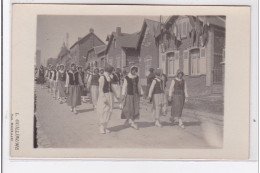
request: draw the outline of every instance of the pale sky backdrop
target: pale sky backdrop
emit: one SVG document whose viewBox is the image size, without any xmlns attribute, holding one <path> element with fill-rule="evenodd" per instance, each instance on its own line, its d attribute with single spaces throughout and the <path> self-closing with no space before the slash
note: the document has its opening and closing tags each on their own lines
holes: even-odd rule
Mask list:
<svg viewBox="0 0 260 173">
<path fill-rule="evenodd" d="M 106 39 L 107 35 L 116 30 L 116 27 L 121 27 L 121 32 L 126 33 L 134 33 L 140 31 L 145 18 L 158 21 L 160 20 L 160 16 L 79 16 L 43 15 L 39 15 L 37 21 L 37 49 L 41 50 L 41 62 L 46 63 L 47 59 L 51 57 L 56 58 L 64 41 L 66 40 L 66 33 L 69 33 L 69 47 L 73 45 L 78 39 L 78 37 L 83 37 L 89 33 L 89 29 L 93 28 L 96 35 L 107 44 Z M 167 17 L 163 17 L 162 21 L 165 21 Z"/>
</svg>

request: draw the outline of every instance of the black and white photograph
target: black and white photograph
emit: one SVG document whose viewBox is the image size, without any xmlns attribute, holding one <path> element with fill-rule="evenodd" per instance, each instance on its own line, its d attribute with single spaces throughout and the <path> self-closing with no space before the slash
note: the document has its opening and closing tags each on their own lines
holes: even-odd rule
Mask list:
<svg viewBox="0 0 260 173">
<path fill-rule="evenodd" d="M 97 5 L 45 5 L 28 4 L 13 6 L 12 34 L 12 113 L 10 119 L 10 157 L 50 158 L 97 159 L 107 158 L 112 159 L 244 159 L 249 157 L 250 85 L 250 7 L 202 6 Z"/>
<path fill-rule="evenodd" d="M 226 26 L 226 16 L 216 15 L 173 15 L 143 16 L 129 16 L 117 15 L 113 16 L 38 15 L 35 57 L 34 112 L 34 148 L 173 148 L 215 149 L 223 147 L 224 105 Z"/>
</svg>

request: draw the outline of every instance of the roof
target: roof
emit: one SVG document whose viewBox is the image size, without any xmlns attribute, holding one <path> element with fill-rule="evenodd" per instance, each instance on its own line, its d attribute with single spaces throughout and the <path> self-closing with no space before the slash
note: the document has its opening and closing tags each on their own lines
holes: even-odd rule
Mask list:
<svg viewBox="0 0 260 173">
<path fill-rule="evenodd" d="M 123 48 L 136 48 L 137 43 L 139 36 L 140 32 L 132 33 L 134 34 L 121 33 L 120 36 L 116 36 L 116 34 L 117 33 L 113 32 L 112 33 L 109 37 L 109 41 L 107 46 L 106 49 L 106 54 L 108 50 L 114 37 L 116 37 L 120 43 L 122 49 Z"/>
<path fill-rule="evenodd" d="M 106 45 L 103 45 L 94 47 L 93 48 L 95 52 L 95 54 L 98 54 L 106 50 Z"/>
<path fill-rule="evenodd" d="M 119 37 L 118 39 L 119 39 L 121 46 L 121 47 L 130 48 L 136 48 L 136 45 L 139 37 L 139 33 L 134 33 L 136 34 L 131 34 Z"/>
<path fill-rule="evenodd" d="M 160 32 L 160 22 L 148 19 L 144 19 L 144 20 L 141 31 L 140 30 L 140 34 L 137 42 L 138 45 L 136 46 L 139 46 L 143 39 L 143 36 L 145 32 L 146 28 L 149 28 L 149 33 L 154 36 L 156 36 L 157 32 Z"/>
<path fill-rule="evenodd" d="M 104 44 L 105 44 L 103 41 L 92 32 L 89 33 L 85 36 L 79 40 L 74 43 L 70 48 L 71 49 L 78 44 L 88 38 L 92 35 L 93 35 L 100 41 Z"/>
</svg>

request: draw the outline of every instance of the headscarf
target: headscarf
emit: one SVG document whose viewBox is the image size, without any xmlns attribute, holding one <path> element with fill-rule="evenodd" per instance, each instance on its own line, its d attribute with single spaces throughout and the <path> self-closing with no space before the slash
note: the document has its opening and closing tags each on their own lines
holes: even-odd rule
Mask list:
<svg viewBox="0 0 260 173">
<path fill-rule="evenodd" d="M 157 68 L 154 73 L 156 76 L 161 76 L 162 74 L 162 70 L 159 68 Z"/>
</svg>

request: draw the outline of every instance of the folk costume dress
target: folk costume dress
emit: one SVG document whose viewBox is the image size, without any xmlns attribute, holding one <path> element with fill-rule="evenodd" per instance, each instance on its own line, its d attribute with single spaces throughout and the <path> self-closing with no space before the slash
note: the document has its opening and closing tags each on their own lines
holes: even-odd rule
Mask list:
<svg viewBox="0 0 260 173">
<path fill-rule="evenodd" d="M 102 74 L 99 79 L 99 94 L 97 104 L 97 112 L 99 120 L 99 125 L 106 130 L 107 124 L 111 116 L 113 108 L 112 94 L 111 81 L 110 75 L 106 72 L 105 71 L 103 76 Z"/>
<path fill-rule="evenodd" d="M 139 119 L 139 113 L 140 95 L 144 94 L 142 92 L 141 86 L 139 84 L 139 77 L 136 75 L 132 75 L 130 72 L 125 78 L 123 83 L 122 92 L 123 101 L 122 105 L 123 107 L 121 115 L 121 118 L 134 121 L 134 120 Z"/>
<path fill-rule="evenodd" d="M 186 83 L 184 79 L 180 79 L 176 77 L 176 78 L 172 80 L 169 91 L 169 97 L 172 97 L 172 101 L 171 114 L 172 120 L 177 121 L 179 121 L 179 126 L 183 128 L 184 128 L 184 126 L 181 119 L 183 109 L 185 101 L 185 97 L 188 97 L 187 90 L 187 88 Z M 178 77 L 178 74 L 177 75 Z"/>
<path fill-rule="evenodd" d="M 68 92 L 69 92 L 67 101 L 69 106 L 74 107 L 81 105 L 81 94 L 80 85 L 83 85 L 81 78 L 78 71 L 75 71 L 69 70 L 66 77 L 66 82 L 65 87 L 68 87 Z"/>
<path fill-rule="evenodd" d="M 153 115 L 156 121 L 159 121 L 160 124 L 160 117 L 163 113 L 163 108 L 166 103 L 165 102 L 164 89 L 163 85 L 163 81 L 158 77 L 155 78 L 155 80 L 154 78 L 150 87 L 149 94 L 148 96 L 153 99 L 152 100 L 153 108 L 152 106 Z M 161 125 L 159 124 L 158 124 L 159 126 Z"/>
<path fill-rule="evenodd" d="M 62 98 L 61 99 L 66 97 L 66 92 L 65 94 L 66 90 L 65 86 L 66 78 L 66 71 L 64 70 L 60 70 L 59 69 L 57 78 L 58 80 L 57 86 L 58 90 L 58 97 Z"/>
</svg>

